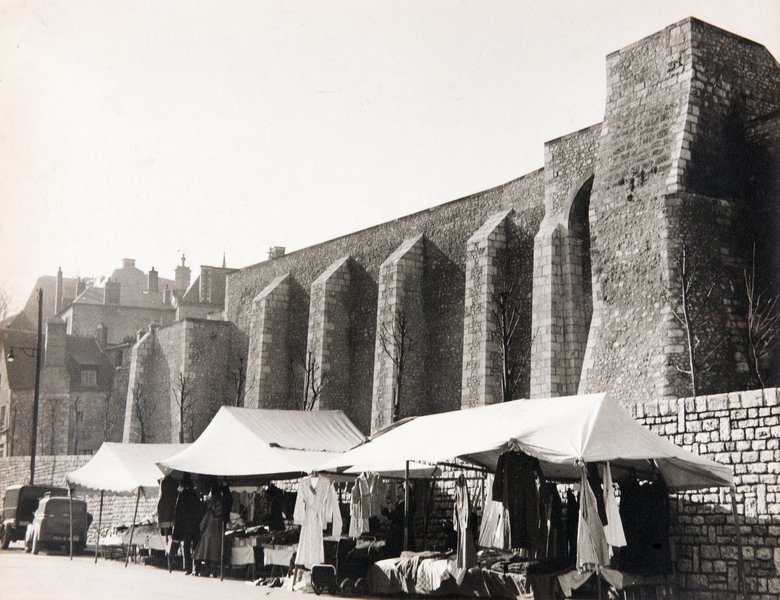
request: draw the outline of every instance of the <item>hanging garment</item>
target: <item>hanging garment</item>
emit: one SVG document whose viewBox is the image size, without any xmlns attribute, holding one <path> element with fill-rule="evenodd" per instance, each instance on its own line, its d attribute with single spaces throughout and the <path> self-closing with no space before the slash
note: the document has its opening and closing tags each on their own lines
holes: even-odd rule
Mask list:
<svg viewBox="0 0 780 600">
<path fill-rule="evenodd" d="M 376 504 L 370 491 L 370 484 L 368 479 L 364 473 L 356 478 L 352 490 L 350 506 L 351 514 L 349 533 L 349 537 L 359 537 L 361 534 L 369 531 L 369 519 L 372 515 L 371 513 Z"/>
<path fill-rule="evenodd" d="M 579 504 L 572 489 L 567 489 L 566 494 L 566 558 L 572 563 L 576 561 L 577 545 L 577 538 L 579 519 Z"/>
<path fill-rule="evenodd" d="M 472 530 L 469 523 L 470 509 L 469 495 L 465 479 L 461 474 L 456 483 L 455 490 L 455 498 L 453 516 L 453 526 L 457 533 L 457 552 L 455 564 L 452 573 L 460 586 L 466 573 L 469 568 L 476 566 L 477 560 Z"/>
<path fill-rule="evenodd" d="M 494 501 L 491 497 L 486 497 L 480 527 L 480 531 L 478 545 L 482 547 L 495 548 L 506 550 L 510 549 L 509 543 L 511 535 L 508 515 L 502 503 Z M 492 475 L 488 475 L 485 482 L 486 489 L 492 489 L 494 479 Z"/>
<path fill-rule="evenodd" d="M 540 500 L 539 550 L 536 558 L 552 558 L 564 555 L 562 511 L 562 502 L 556 485 L 551 482 L 543 482 L 539 488 Z"/>
<path fill-rule="evenodd" d="M 663 480 L 640 483 L 634 476 L 621 479 L 619 483 L 621 495 L 619 511 L 627 543 L 617 554 L 617 566 L 622 571 L 635 574 L 652 575 L 670 573 L 672 569 L 671 553 L 668 535 L 670 520 L 670 509 L 668 497 L 668 490 Z"/>
<path fill-rule="evenodd" d="M 306 476 L 299 481 L 298 492 L 294 513 L 294 522 L 301 525 L 300 539 L 295 563 L 310 568 L 314 565 L 324 562 L 323 531 L 329 521 L 333 523 L 332 532 L 336 535 L 340 535 L 342 527 L 342 520 L 339 508 L 337 496 L 332 484 L 326 477 L 320 476 L 316 478 Z"/>
<path fill-rule="evenodd" d="M 599 465 L 602 481 L 603 479 L 605 509 L 607 516 L 607 522 L 604 526 L 605 537 L 609 545 L 615 547 L 621 547 L 626 545 L 626 539 L 623 528 L 614 488 L 612 482 L 610 463 L 607 462 L 603 465 Z"/>
<path fill-rule="evenodd" d="M 538 548 L 540 512 L 540 503 L 537 477 L 541 478 L 541 471 L 538 460 L 520 451 L 510 451 L 499 455 L 492 491 L 492 499 L 503 503 L 509 514 L 512 548 L 527 548 L 531 557 L 535 556 Z"/>
<path fill-rule="evenodd" d="M 598 513 L 596 498 L 590 486 L 585 468 L 582 468 L 579 519 L 577 542 L 577 556 L 576 565 L 579 570 L 586 566 L 592 567 L 596 565 L 601 566 L 609 564 L 609 550 L 604 533 L 604 528 Z"/>
<path fill-rule="evenodd" d="M 178 493 L 178 482 L 172 477 L 168 475 L 164 477 L 160 483 L 157 506 L 157 521 L 162 535 L 170 535 L 175 516 L 175 510 Z"/>
</svg>

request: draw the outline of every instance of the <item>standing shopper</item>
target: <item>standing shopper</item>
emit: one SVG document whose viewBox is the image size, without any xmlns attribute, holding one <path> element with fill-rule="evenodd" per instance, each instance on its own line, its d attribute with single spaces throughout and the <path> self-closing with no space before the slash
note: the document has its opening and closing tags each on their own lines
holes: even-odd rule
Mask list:
<svg viewBox="0 0 780 600">
<path fill-rule="evenodd" d="M 197 573 L 206 576 L 218 573 L 221 556 L 222 531 L 224 508 L 224 502 L 219 484 L 214 480 L 210 486 L 210 491 L 205 500 L 205 514 L 200 523 L 200 538 L 195 548 L 194 557 L 195 561 L 205 563 L 202 570 Z"/>
<path fill-rule="evenodd" d="M 185 575 L 190 575 L 193 570 L 193 548 L 199 537 L 199 527 L 201 511 L 198 498 L 189 475 L 185 473 L 180 486 L 175 508 L 174 522 L 172 534 L 172 542 L 168 554 L 169 572 L 171 567 L 172 556 L 177 552 L 180 543 L 183 551 Z"/>
</svg>

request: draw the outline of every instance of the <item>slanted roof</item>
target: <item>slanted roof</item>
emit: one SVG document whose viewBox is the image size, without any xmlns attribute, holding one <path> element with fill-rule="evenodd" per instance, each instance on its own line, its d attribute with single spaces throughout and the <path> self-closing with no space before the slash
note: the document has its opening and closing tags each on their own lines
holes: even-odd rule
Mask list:
<svg viewBox="0 0 780 600">
<path fill-rule="evenodd" d="M 129 444 L 104 442 L 98 451 L 90 461 L 80 468 L 67 474 L 66 481 L 69 485 L 79 491 L 95 490 L 123 494 L 136 493 L 139 487 L 145 492 L 156 492 L 159 480 L 164 476 L 156 463 L 183 450 L 189 444 Z"/>
<path fill-rule="evenodd" d="M 459 458 L 495 471 L 498 456 L 509 449 L 518 449 L 538 459 L 546 475 L 557 480 L 578 480 L 580 467 L 585 463 L 609 461 L 619 474 L 633 468 L 640 473 L 648 473 L 657 467 L 672 490 L 732 485 L 732 469 L 684 450 L 638 424 L 615 400 L 604 394 L 591 395 L 516 401 L 419 417 L 401 425 L 368 442 L 321 465 L 320 470 L 345 469 L 349 472 L 374 471 L 382 473 L 402 471 L 406 461 L 444 462 Z"/>
<path fill-rule="evenodd" d="M 352 422 L 340 410 L 305 411 L 239 408 L 223 406 L 197 440 L 188 448 L 176 455 L 159 462 L 165 472 L 176 471 L 243 479 L 294 476 L 309 472 L 328 459 L 363 442 L 365 438 Z"/>
</svg>

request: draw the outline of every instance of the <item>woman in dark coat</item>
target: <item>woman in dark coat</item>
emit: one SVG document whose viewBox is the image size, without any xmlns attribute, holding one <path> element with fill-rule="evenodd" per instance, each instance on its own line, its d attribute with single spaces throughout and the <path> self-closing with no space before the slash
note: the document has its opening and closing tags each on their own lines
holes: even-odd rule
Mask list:
<svg viewBox="0 0 780 600">
<path fill-rule="evenodd" d="M 192 551 L 199 538 L 200 533 L 199 526 L 202 512 L 198 498 L 189 475 L 185 474 L 180 486 L 176 503 L 172 536 L 172 543 L 168 555 L 169 571 L 171 567 L 171 557 L 177 552 L 179 544 L 182 545 L 184 560 L 185 575 L 191 574 L 193 569 L 193 562 Z"/>
<path fill-rule="evenodd" d="M 195 548 L 194 558 L 197 563 L 204 562 L 206 567 L 198 574 L 207 575 L 214 569 L 218 567 L 221 559 L 222 531 L 224 508 L 224 502 L 219 485 L 214 482 L 208 495 L 205 500 L 205 514 L 200 523 L 200 538 Z"/>
</svg>

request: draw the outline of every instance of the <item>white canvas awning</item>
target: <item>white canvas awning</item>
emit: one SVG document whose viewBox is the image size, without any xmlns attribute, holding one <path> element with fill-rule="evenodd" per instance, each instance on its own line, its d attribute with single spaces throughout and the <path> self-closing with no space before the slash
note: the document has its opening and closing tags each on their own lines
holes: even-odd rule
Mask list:
<svg viewBox="0 0 780 600">
<path fill-rule="evenodd" d="M 331 458 L 365 441 L 364 436 L 342 411 L 334 410 L 312 411 L 253 409 L 223 406 L 200 436 L 190 447 L 175 455 L 158 462 L 165 472 L 176 471 L 241 479 L 292 476 L 310 472 Z"/>
<path fill-rule="evenodd" d="M 67 474 L 66 480 L 70 487 L 77 491 L 95 490 L 121 494 L 134 494 L 139 488 L 156 493 L 159 479 L 164 475 L 156 463 L 177 453 L 185 448 L 190 444 L 129 444 L 104 442 L 91 460 L 80 468 Z"/>
<path fill-rule="evenodd" d="M 618 472 L 633 469 L 642 474 L 658 468 L 670 489 L 692 489 L 715 486 L 730 486 L 733 481 L 732 469 L 684 450 L 638 424 L 617 402 L 604 394 L 516 401 L 419 417 L 400 425 L 378 437 L 322 464 L 321 470 L 336 469 L 351 472 L 371 471 L 381 473 L 402 472 L 406 461 L 444 462 L 460 458 L 494 471 L 500 454 L 511 448 L 517 448 L 538 459 L 547 476 L 561 480 L 578 480 L 580 464 L 609 461 Z"/>
</svg>

